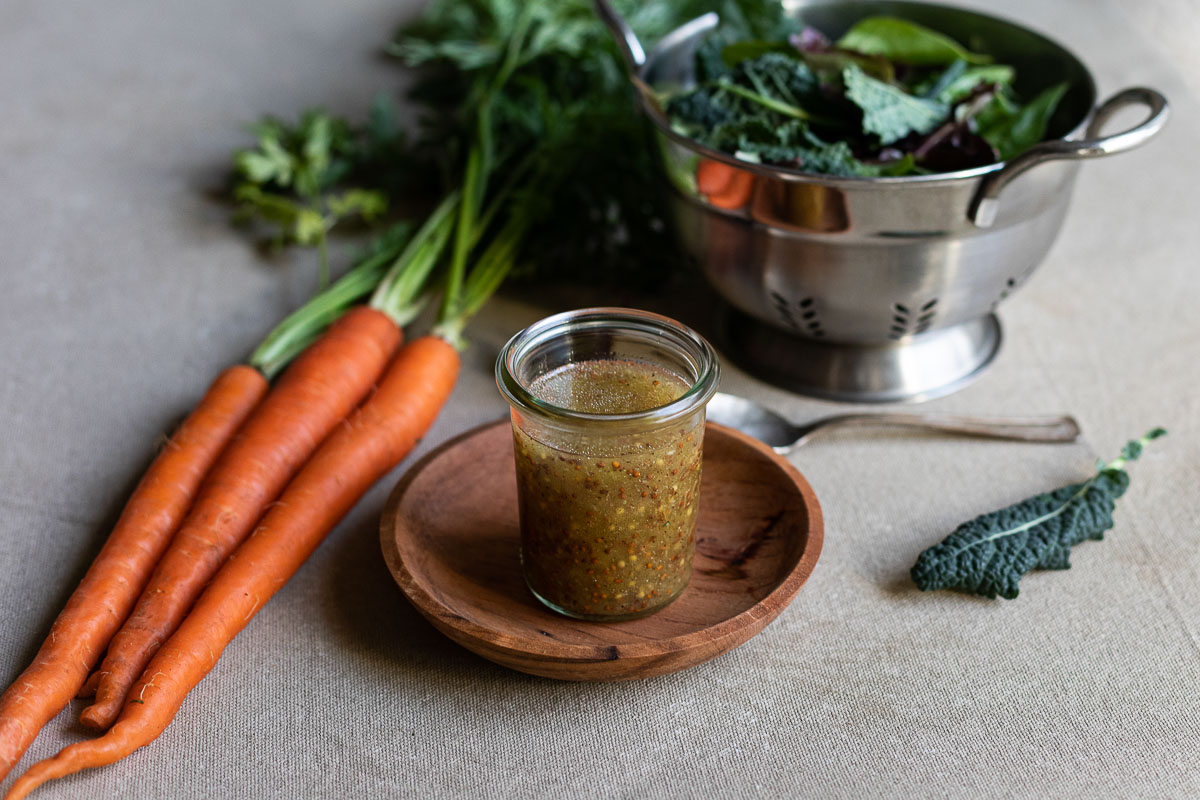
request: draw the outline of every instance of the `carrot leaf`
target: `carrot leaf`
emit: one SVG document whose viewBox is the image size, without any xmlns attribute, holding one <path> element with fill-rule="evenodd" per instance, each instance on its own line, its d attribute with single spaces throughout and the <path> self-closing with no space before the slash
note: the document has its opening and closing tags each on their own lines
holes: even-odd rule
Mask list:
<svg viewBox="0 0 1200 800">
<path fill-rule="evenodd" d="M 388 209 L 388 193 L 381 187 L 362 183 L 379 169 L 367 169 L 383 156 L 394 160 L 404 136 L 389 121 L 387 104 L 378 100 L 372 109 L 369 123 L 363 128 L 354 127 L 346 120 L 315 108 L 304 113 L 294 125 L 269 115 L 250 127 L 257 144 L 234 153 L 233 195 L 237 205 L 234 220 L 243 223 L 260 222 L 271 232 L 270 243 L 276 249 L 292 244 L 314 247 L 318 250 L 320 283 L 323 288 L 329 281 L 328 233 L 342 221 L 356 219 L 369 223 L 381 217 Z"/>
</svg>

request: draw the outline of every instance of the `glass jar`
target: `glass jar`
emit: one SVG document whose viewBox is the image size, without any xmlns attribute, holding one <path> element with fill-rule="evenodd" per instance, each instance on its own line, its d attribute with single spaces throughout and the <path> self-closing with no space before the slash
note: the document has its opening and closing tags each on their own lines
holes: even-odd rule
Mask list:
<svg viewBox="0 0 1200 800">
<path fill-rule="evenodd" d="M 601 621 L 630 619 L 653 613 L 680 596 L 690 580 L 698 508 L 705 406 L 718 386 L 719 365 L 713 348 L 693 330 L 664 316 L 631 309 L 595 308 L 562 313 L 545 319 L 516 334 L 503 348 L 496 363 L 497 384 L 511 406 L 521 530 L 521 562 L 526 582 L 535 596 L 549 608 L 573 618 Z M 552 384 L 570 391 L 549 392 Z"/>
</svg>

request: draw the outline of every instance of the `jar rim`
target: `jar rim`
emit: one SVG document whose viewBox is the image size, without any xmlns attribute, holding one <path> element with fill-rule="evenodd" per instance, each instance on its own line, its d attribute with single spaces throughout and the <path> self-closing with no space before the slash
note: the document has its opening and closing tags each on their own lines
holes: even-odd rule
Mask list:
<svg viewBox="0 0 1200 800">
<path fill-rule="evenodd" d="M 667 316 L 631 308 L 613 307 L 593 307 L 564 312 L 544 318 L 514 334 L 502 348 L 496 360 L 495 371 L 497 386 L 513 408 L 536 415 L 546 421 L 579 422 L 600 426 L 621 426 L 639 423 L 667 423 L 693 412 L 707 403 L 716 391 L 720 373 L 719 359 L 709 342 L 689 327 Z M 611 328 L 652 333 L 662 337 L 664 342 L 684 351 L 697 366 L 695 378 L 686 375 L 690 387 L 678 398 L 664 405 L 634 412 L 608 414 L 577 411 L 536 398 L 516 376 L 516 367 L 521 356 L 528 354 L 534 347 L 556 337 L 581 329 Z"/>
</svg>

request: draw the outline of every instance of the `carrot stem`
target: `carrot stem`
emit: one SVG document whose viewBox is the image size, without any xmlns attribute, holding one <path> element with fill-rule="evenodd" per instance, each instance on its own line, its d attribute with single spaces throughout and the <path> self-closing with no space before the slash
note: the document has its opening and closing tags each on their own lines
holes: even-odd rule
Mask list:
<svg viewBox="0 0 1200 800">
<path fill-rule="evenodd" d="M 527 194 L 509 204 L 509 215 L 504 225 L 476 260 L 475 265 L 464 278 L 456 300 L 451 304 L 444 304 L 431 333 L 443 338 L 460 350 L 465 349 L 466 343 L 462 335 L 468 320 L 481 309 L 513 270 L 525 235 L 534 220 L 534 200 Z"/>
<path fill-rule="evenodd" d="M 355 302 L 372 291 L 395 262 L 403 260 L 413 240 L 408 236 L 412 226 L 406 221 L 395 225 L 377 239 L 378 250 L 362 260 L 332 285 L 315 296 L 275 326 L 250 357 L 249 362 L 269 378 L 273 377 L 314 341 Z"/>
<path fill-rule="evenodd" d="M 459 206 L 454 243 L 441 309 L 440 316 L 450 316 L 455 315 L 467 269 L 467 260 L 474 243 L 474 223 L 480 208 L 481 183 L 487 179 L 481 176 L 483 158 L 482 149 L 478 144 L 470 149 L 467 162 L 462 193 L 463 199 Z"/>
<path fill-rule="evenodd" d="M 427 280 L 439 261 L 454 228 L 454 215 L 460 204 L 460 194 L 454 191 L 444 199 L 409 242 L 379 282 L 370 300 L 370 306 L 389 315 L 397 325 L 405 325 L 415 317 L 423 304 L 419 300 Z"/>
</svg>

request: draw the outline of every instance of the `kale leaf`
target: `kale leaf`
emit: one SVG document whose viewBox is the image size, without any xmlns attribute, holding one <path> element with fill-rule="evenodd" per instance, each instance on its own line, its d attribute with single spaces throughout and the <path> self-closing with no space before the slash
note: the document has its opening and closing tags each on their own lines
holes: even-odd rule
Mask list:
<svg viewBox="0 0 1200 800">
<path fill-rule="evenodd" d="M 706 38 L 698 45 L 695 53 L 696 77 L 699 82 L 712 82 L 727 76 L 730 72 L 733 64 L 726 55 L 728 48 L 735 45 L 726 45 L 724 37 L 713 35 Z"/>
<path fill-rule="evenodd" d="M 1126 463 L 1139 457 L 1146 443 L 1165 434 L 1164 429 L 1156 428 L 1141 439 L 1129 442 L 1122 451 L 1121 457 L 1107 464 L 1099 462 L 1097 474 L 1087 481 L 1035 496 L 1001 510 L 983 515 L 960 526 L 943 542 L 923 552 L 910 572 L 913 580 L 922 591 L 951 588 L 992 598 L 999 596 L 1010 599 L 1018 597 L 1018 583 L 1025 574 L 1034 569 L 1069 569 L 1070 548 L 1086 539 L 1099 540 L 1112 527 L 1115 502 L 1129 486 L 1129 477 L 1123 468 Z"/>
<path fill-rule="evenodd" d="M 666 107 L 676 130 L 715 150 L 732 153 L 750 162 L 786 164 L 812 172 L 840 176 L 867 177 L 908 174 L 914 170 L 914 158 L 904 154 L 883 163 L 870 163 L 859 159 L 846 141 L 827 142 L 814 133 L 810 125 L 825 121 L 830 104 L 812 70 L 799 58 L 769 48 L 755 56 L 737 60 L 720 79 L 669 99 Z"/>
<path fill-rule="evenodd" d="M 810 69 L 799 59 L 775 52 L 768 52 L 755 58 L 742 61 L 717 80 L 668 99 L 667 110 L 684 133 L 717 149 L 728 149 L 728 145 L 736 143 L 738 137 L 718 128 L 731 125 L 741 128 L 752 126 L 765 132 L 768 140 L 774 144 L 779 137 L 770 130 L 794 120 L 807 120 L 811 115 L 804 108 L 812 100 L 817 99 L 818 83 Z"/>
<path fill-rule="evenodd" d="M 803 107 L 808 99 L 812 98 L 818 87 L 816 77 L 806 65 L 795 57 L 776 52 L 767 52 L 756 58 L 742 61 L 733 69 L 732 80 L 736 83 L 752 87 L 757 94 L 796 107 Z"/>
<path fill-rule="evenodd" d="M 864 132 L 877 135 L 884 146 L 897 141 L 912 133 L 927 134 L 945 120 L 949 113 L 948 107 L 940 102 L 910 95 L 901 89 L 871 77 L 853 63 L 842 72 L 847 97 L 863 111 L 862 128 Z"/>
<path fill-rule="evenodd" d="M 667 110 L 677 123 L 677 127 L 683 127 L 688 134 L 705 142 L 714 138 L 709 132 L 714 130 L 719 126 L 732 122 L 737 115 L 736 98 L 718 87 L 702 87 L 694 91 L 673 97 L 668 101 Z"/>
<path fill-rule="evenodd" d="M 776 129 L 774 143 L 770 142 L 750 125 L 740 131 L 736 154 L 744 160 L 774 163 L 789 163 L 810 172 L 842 177 L 872 177 L 905 175 L 913 172 L 916 162 L 910 153 L 889 161 L 874 163 L 865 162 L 857 158 L 848 144 L 842 141 L 830 143 L 823 141 L 801 123 L 794 122 Z"/>
</svg>

